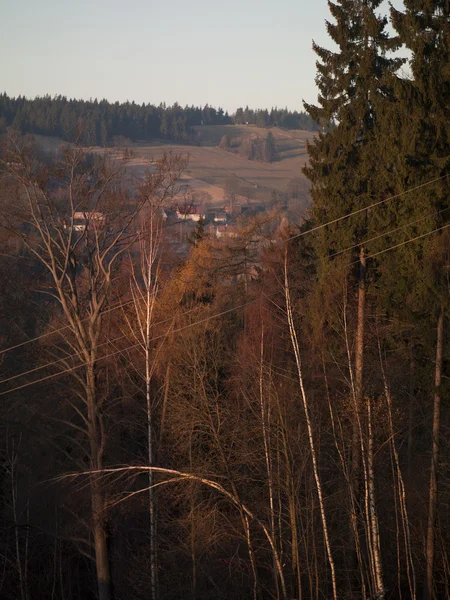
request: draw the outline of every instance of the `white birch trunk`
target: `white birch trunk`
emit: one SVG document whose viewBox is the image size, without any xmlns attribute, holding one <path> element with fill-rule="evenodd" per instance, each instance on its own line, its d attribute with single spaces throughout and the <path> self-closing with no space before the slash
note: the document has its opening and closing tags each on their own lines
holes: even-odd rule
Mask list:
<svg viewBox="0 0 450 600">
<path fill-rule="evenodd" d="M 324 540 L 326 548 L 328 560 L 331 572 L 333 599 L 337 600 L 337 589 L 335 567 L 334 561 L 332 553 L 324 504 L 322 486 L 318 470 L 317 457 L 309 409 L 308 401 L 304 385 L 300 352 L 297 335 L 294 323 L 291 303 L 289 283 L 287 267 L 287 251 L 286 249 L 284 264 L 284 287 L 287 317 L 290 335 L 295 357 L 300 388 L 302 401 L 306 420 L 309 444 L 312 459 L 314 476 L 318 498 L 323 530 Z"/>
</svg>

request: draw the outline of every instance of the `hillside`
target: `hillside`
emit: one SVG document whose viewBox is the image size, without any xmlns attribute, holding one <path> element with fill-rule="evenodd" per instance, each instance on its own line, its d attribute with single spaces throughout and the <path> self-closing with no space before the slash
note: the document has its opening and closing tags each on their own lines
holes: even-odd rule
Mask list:
<svg viewBox="0 0 450 600">
<path fill-rule="evenodd" d="M 141 178 L 149 164 L 159 158 L 165 151 L 189 155 L 189 164 L 181 183 L 198 192 L 207 192 L 211 197 L 208 204 L 219 206 L 224 204 L 226 188 L 232 188 L 239 202 L 267 204 L 275 199 L 275 194 L 280 200 L 280 194 L 287 194 L 289 211 L 295 220 L 300 220 L 310 203 L 309 184 L 301 171 L 307 160 L 306 141 L 312 138 L 314 134 L 306 131 L 291 131 L 278 128 L 258 128 L 254 126 L 234 125 L 200 126 L 196 128 L 199 141 L 198 145 L 158 141 L 151 143 L 136 143 L 131 146 L 134 156 L 128 166 L 135 177 Z M 273 163 L 245 159 L 238 154 L 225 151 L 218 147 L 221 137 L 226 134 L 232 138 L 243 138 L 250 136 L 265 137 L 269 130 L 273 133 L 276 145 L 276 157 Z M 34 136 L 41 146 L 50 151 L 55 151 L 57 147 L 65 142 L 57 138 L 44 136 Z M 96 151 L 106 151 L 97 146 Z"/>
<path fill-rule="evenodd" d="M 149 144 L 139 144 L 133 147 L 136 157 L 133 163 L 135 167 L 143 166 L 148 160 L 155 160 L 164 152 L 189 153 L 190 160 L 185 182 L 196 189 L 208 192 L 212 197 L 212 203 L 222 203 L 226 186 L 234 186 L 238 194 L 253 201 L 264 203 L 270 202 L 274 193 L 291 193 L 294 186 L 297 191 L 297 198 L 290 198 L 290 210 L 296 213 L 303 213 L 309 204 L 308 183 L 301 170 L 307 160 L 306 141 L 312 138 L 314 134 L 306 131 L 289 131 L 278 128 L 271 129 L 275 139 L 277 154 L 275 161 L 271 163 L 248 160 L 236 154 L 225 151 L 218 147 L 221 137 L 226 134 L 232 137 L 243 138 L 250 135 L 255 135 L 264 138 L 269 130 L 252 126 L 236 125 L 196 126 L 197 137 L 199 145 L 189 145 L 161 142 Z"/>
</svg>

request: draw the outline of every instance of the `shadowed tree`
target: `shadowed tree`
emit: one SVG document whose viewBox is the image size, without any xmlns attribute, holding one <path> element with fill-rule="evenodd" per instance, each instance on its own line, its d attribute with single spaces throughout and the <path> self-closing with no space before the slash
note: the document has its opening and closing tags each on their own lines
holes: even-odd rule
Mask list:
<svg viewBox="0 0 450 600">
<path fill-rule="evenodd" d="M 6 228 L 22 240 L 23 245 L 48 274 L 42 292 L 51 298 L 64 326 L 54 345 L 61 355 L 59 362 L 72 376 L 78 402 L 72 402 L 72 408 L 81 418 L 82 425 L 78 428 L 87 442 L 86 457 L 93 472 L 89 482 L 93 534 L 99 598 L 105 600 L 111 598 L 111 589 L 105 492 L 96 471 L 103 468 L 107 439 L 105 432 L 106 408 L 105 396 L 99 389 L 102 355 L 100 350 L 105 311 L 109 305 L 113 282 L 122 256 L 133 244 L 137 238 L 135 219 L 148 199 L 148 195 L 142 194 L 132 200 L 123 185 L 123 164 L 111 161 L 107 156 L 88 156 L 78 147 L 66 148 L 52 166 L 45 166 L 38 161 L 29 147 L 24 146 L 21 140 L 10 138 L 1 165 L 13 201 L 4 205 Z M 155 173 L 148 175 L 148 184 L 156 195 L 171 187 L 179 177 L 180 161 L 169 154 L 161 160 Z"/>
</svg>

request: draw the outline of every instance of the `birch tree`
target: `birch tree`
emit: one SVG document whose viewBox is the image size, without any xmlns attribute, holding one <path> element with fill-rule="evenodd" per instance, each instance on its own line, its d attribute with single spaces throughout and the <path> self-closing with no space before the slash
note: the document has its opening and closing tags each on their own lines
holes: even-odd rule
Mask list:
<svg viewBox="0 0 450 600">
<path fill-rule="evenodd" d="M 101 340 L 104 313 L 108 306 L 114 280 L 120 260 L 137 239 L 135 221 L 146 201 L 146 196 L 131 198 L 124 180 L 124 165 L 103 155 L 89 156 L 79 147 L 65 148 L 52 166 L 43 165 L 22 141 L 11 137 L 2 160 L 2 168 L 14 200 L 5 207 L 6 227 L 22 240 L 23 245 L 42 267 L 48 277 L 46 285 L 42 292 L 48 296 L 59 310 L 61 321 L 64 325 L 54 343 L 62 357 L 59 362 L 72 376 L 78 402 L 72 402 L 72 407 L 81 420 L 82 426 L 72 425 L 84 436 L 87 443 L 86 454 L 92 473 L 89 479 L 91 510 L 91 526 L 93 535 L 99 600 L 109 600 L 111 596 L 111 577 L 108 550 L 107 520 L 105 491 L 97 473 L 104 465 L 107 437 L 105 430 L 105 396 L 99 392 L 98 379 L 102 364 Z M 163 188 L 172 175 L 173 160 L 166 156 L 151 179 L 153 189 Z"/>
</svg>

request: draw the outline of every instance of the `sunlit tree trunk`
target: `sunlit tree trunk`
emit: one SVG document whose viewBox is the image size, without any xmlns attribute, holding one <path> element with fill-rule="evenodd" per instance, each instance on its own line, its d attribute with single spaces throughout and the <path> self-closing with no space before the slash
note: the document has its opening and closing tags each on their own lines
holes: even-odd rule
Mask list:
<svg viewBox="0 0 450 600">
<path fill-rule="evenodd" d="M 318 498 L 324 538 L 327 556 L 331 572 L 333 599 L 337 600 L 337 589 L 335 565 L 331 548 L 328 525 L 326 517 L 321 480 L 319 475 L 317 459 L 316 446 L 313 433 L 308 401 L 304 385 L 301 358 L 297 335 L 294 323 L 289 283 L 287 257 L 287 248 L 285 252 L 284 269 L 284 288 L 286 307 L 286 311 L 291 341 L 293 347 L 297 369 L 303 407 L 305 415 L 310 449 L 313 466 L 314 476 Z"/>
<path fill-rule="evenodd" d="M 427 600 L 434 598 L 433 582 L 434 578 L 435 536 L 435 527 L 437 510 L 438 492 L 438 484 L 437 480 L 438 474 L 439 450 L 440 422 L 440 405 L 441 401 L 440 390 L 442 375 L 444 324 L 444 308 L 441 306 L 437 327 L 436 357 L 435 372 L 435 390 L 433 406 L 432 445 L 432 453 L 431 468 L 429 490 L 429 504 L 426 549 L 426 580 L 424 588 L 424 599 Z"/>
<path fill-rule="evenodd" d="M 360 254 L 360 265 L 358 295 L 357 326 L 356 338 L 355 359 L 355 418 L 353 424 L 352 447 L 352 471 L 353 491 L 356 502 L 358 502 L 360 479 L 360 457 L 361 453 L 360 434 L 358 424 L 358 418 L 360 414 L 363 400 L 363 379 L 364 357 L 364 339 L 365 321 L 366 299 L 366 287 L 365 283 L 366 271 L 366 259 L 363 246 L 361 247 Z"/>
<path fill-rule="evenodd" d="M 411 599 L 416 600 L 416 578 L 411 543 L 410 524 L 407 507 L 406 498 L 406 491 L 400 464 L 400 460 L 396 444 L 393 420 L 392 398 L 387 379 L 383 363 L 380 341 L 378 341 L 380 360 L 380 366 L 383 379 L 384 390 L 388 408 L 389 438 L 394 461 L 393 470 L 395 467 L 394 478 L 394 486 L 396 481 L 404 539 L 406 559 L 406 567 Z M 401 574 L 399 569 L 398 577 L 399 579 L 399 588 Z"/>
</svg>

